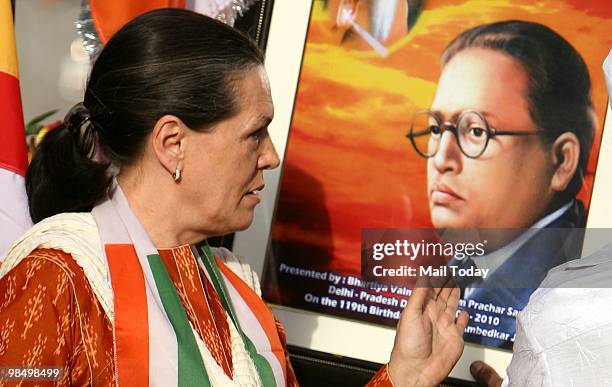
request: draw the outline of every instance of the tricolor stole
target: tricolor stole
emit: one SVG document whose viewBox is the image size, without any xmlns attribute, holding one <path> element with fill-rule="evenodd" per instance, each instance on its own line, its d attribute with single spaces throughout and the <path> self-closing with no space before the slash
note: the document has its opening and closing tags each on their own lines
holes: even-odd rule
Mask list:
<svg viewBox="0 0 612 387">
<path fill-rule="evenodd" d="M 158 253 L 131 209 L 119 186 L 115 184 L 107 199 L 93 208 L 92 214 L 97 224 L 107 260 L 114 297 L 114 320 L 113 329 L 116 384 L 130 386 L 211 386 L 210 380 L 192 328 L 178 294 Z M 274 318 L 265 304 L 254 291 L 222 262 L 214 257 L 208 245 L 204 244 L 191 247 L 199 265 L 206 271 L 224 307 L 241 338 L 254 364 L 263 386 L 285 386 L 286 366 L 284 352 L 277 332 Z"/>
</svg>

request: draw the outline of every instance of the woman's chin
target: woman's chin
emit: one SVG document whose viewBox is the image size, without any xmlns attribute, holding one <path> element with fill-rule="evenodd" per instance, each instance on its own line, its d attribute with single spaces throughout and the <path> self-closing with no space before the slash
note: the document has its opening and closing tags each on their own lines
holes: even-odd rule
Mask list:
<svg viewBox="0 0 612 387">
<path fill-rule="evenodd" d="M 253 211 L 249 211 L 249 213 L 242 216 L 234 222 L 233 222 L 231 226 L 232 230 L 231 229 L 228 233 L 236 232 L 245 230 L 250 227 L 253 222 L 254 216 Z"/>
</svg>

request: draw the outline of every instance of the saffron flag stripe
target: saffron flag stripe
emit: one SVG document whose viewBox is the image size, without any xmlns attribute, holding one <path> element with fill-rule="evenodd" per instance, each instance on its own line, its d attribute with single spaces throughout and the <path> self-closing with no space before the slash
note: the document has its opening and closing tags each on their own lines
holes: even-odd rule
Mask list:
<svg viewBox="0 0 612 387">
<path fill-rule="evenodd" d="M 149 345 L 148 330 L 142 328 L 148 326 L 147 307 L 144 279 L 133 245 L 127 244 L 107 244 L 105 248 L 114 295 L 114 326 L 123 332 L 117 332 L 117 337 L 123 339 L 115 341 L 116 349 L 117 373 L 116 377 L 122 385 L 145 386 L 149 385 L 149 376 L 148 369 L 149 355 L 148 351 Z"/>
<path fill-rule="evenodd" d="M 146 288 L 149 338 L 149 379 L 152 385 L 167 387 L 178 386 L 179 352 L 176 334 L 163 306 L 147 256 L 158 253 L 143 227 L 130 208 L 126 198 L 117 186 L 115 195 L 112 195 L 110 206 L 125 228 L 125 234 L 133 242 L 140 266 L 144 275 Z"/>
<path fill-rule="evenodd" d="M 21 102 L 18 79 L 6 73 L 0 72 L 0 114 L 1 119 L 0 124 L 0 167 L 23 176 L 24 176 L 27 168 L 27 153 L 25 139 L 25 132 L 21 107 Z"/>
<path fill-rule="evenodd" d="M 32 225 L 28 209 L 24 178 L 28 163 L 22 107 L 18 76 L 18 68 L 15 39 L 12 2 L 8 0 L 0 0 L 0 165 L 0 196 L 2 200 L 0 207 L 0 263 L 3 259 L 5 253 L 16 239 Z"/>
<path fill-rule="evenodd" d="M 178 386 L 178 350 L 176 336 L 161 304 L 156 288 L 150 286 L 149 279 L 153 277 L 147 261 L 144 266 L 140 256 L 138 256 L 139 267 L 144 273 L 144 285 L 146 296 L 146 311 L 148 322 L 148 367 L 141 367 L 133 372 L 140 370 L 148 373 L 149 386 Z M 150 242 L 142 241 L 144 231 L 133 215 L 125 197 L 117 185 L 112 189 L 117 192 L 111 195 L 111 200 L 104 201 L 95 207 L 92 211 L 103 245 L 114 244 L 130 244 L 138 255 L 143 248 L 137 244 L 145 244 L 144 251 L 156 251 Z M 118 330 L 117 335 L 117 340 L 121 339 L 120 333 L 124 331 Z M 123 212 L 123 217 L 119 212 Z"/>
<path fill-rule="evenodd" d="M 185 8 L 185 0 L 142 0 L 136 1 L 114 0 L 89 0 L 91 13 L 100 39 L 105 44 L 110 38 L 117 31 L 125 24 L 132 19 L 141 14 L 159 8 Z"/>
<path fill-rule="evenodd" d="M 16 47 L 14 31 L 13 14 L 10 0 L 0 0 L 0 72 L 4 72 L 18 78 L 18 67 L 16 55 Z"/>
</svg>

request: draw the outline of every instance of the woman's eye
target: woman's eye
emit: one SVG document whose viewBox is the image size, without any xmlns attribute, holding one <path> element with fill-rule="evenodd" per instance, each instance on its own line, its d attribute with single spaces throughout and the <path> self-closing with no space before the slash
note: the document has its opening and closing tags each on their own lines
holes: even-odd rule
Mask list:
<svg viewBox="0 0 612 387">
<path fill-rule="evenodd" d="M 429 128 L 430 133 L 434 135 L 439 135 L 441 132 L 441 130 L 439 126 L 435 125 L 431 125 Z"/>
<path fill-rule="evenodd" d="M 257 143 L 258 146 L 259 144 L 263 138 L 264 137 L 265 129 L 260 129 L 250 135 L 250 138 Z"/>
</svg>

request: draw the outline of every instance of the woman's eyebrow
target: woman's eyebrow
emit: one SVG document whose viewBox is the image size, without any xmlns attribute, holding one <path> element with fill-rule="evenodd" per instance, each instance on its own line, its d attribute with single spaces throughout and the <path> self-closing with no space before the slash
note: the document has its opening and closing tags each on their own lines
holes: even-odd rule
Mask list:
<svg viewBox="0 0 612 387">
<path fill-rule="evenodd" d="M 262 115 L 264 114 L 260 115 L 259 114 L 258 118 L 254 121 L 253 126 L 258 127 L 263 127 L 268 126 L 271 122 L 273 118 L 272 116 L 268 115 Z"/>
</svg>

